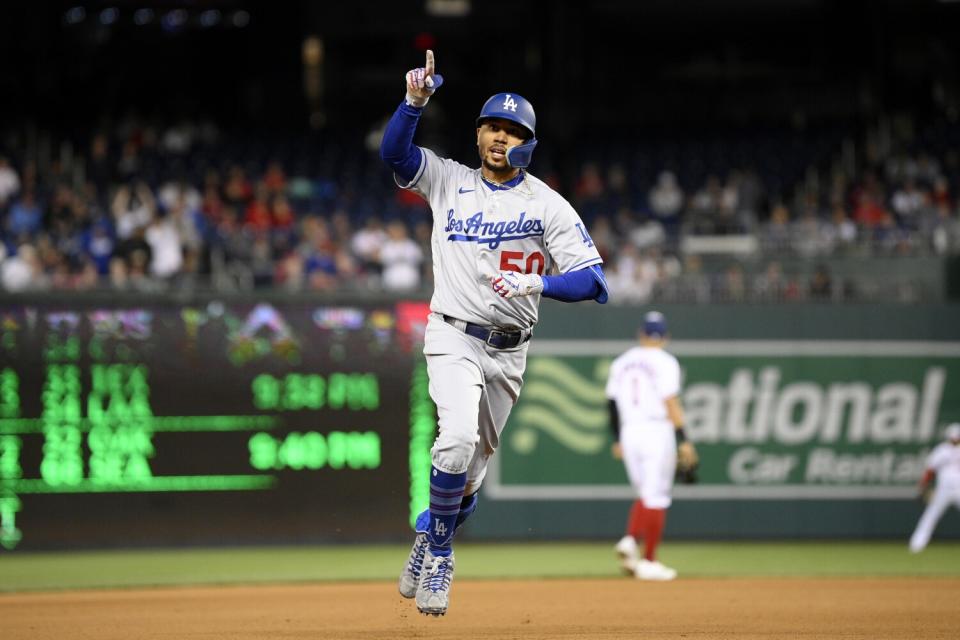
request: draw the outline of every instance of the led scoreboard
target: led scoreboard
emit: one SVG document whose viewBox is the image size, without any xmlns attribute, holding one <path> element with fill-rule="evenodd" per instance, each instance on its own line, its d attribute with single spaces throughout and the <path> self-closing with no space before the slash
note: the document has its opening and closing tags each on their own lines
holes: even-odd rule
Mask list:
<svg viewBox="0 0 960 640">
<path fill-rule="evenodd" d="M 338 305 L 264 301 L 130 304 L 79 299 L 66 302 L 0 304 L 0 549 L 268 542 L 317 542 L 388 539 L 405 533 L 411 510 L 424 500 L 424 481 L 416 471 L 429 446 L 435 424 L 419 350 L 427 309 L 423 302 L 393 302 Z"/>
</svg>

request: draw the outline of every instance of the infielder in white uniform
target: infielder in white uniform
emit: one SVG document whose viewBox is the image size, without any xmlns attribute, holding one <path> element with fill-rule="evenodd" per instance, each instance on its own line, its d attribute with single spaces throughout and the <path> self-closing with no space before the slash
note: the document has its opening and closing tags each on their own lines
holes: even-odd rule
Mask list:
<svg viewBox="0 0 960 640">
<path fill-rule="evenodd" d="M 912 535 L 909 544 L 910 552 L 917 553 L 922 551 L 928 544 L 938 522 L 950 505 L 960 508 L 960 423 L 952 423 L 945 430 L 946 441 L 939 444 L 932 450 L 927 459 L 925 472 L 920 483 L 921 495 L 927 494 L 932 480 L 936 477 L 936 485 Z"/>
<path fill-rule="evenodd" d="M 433 52 L 427 51 L 425 66 L 406 73 L 406 96 L 386 127 L 380 155 L 393 171 L 398 185 L 420 194 L 430 205 L 433 216 L 432 252 L 435 286 L 425 338 L 430 394 L 438 409 L 438 435 L 432 449 L 430 506 L 417 520 L 417 536 L 399 582 L 401 595 L 414 599 L 421 613 L 439 615 L 446 613 L 454 567 L 452 536 L 477 506 L 477 493 L 508 417 L 520 394 L 529 338 L 537 321 L 541 295 L 566 301 L 593 300 L 604 304 L 608 294 L 600 265 L 602 261 L 579 216 L 566 200 L 526 170 L 535 146 L 535 115 L 531 103 L 515 93 L 497 93 L 483 105 L 475 126 L 481 167 L 476 170 L 412 144 L 416 126 L 425 105 L 444 80 L 435 72 Z"/>
<path fill-rule="evenodd" d="M 624 462 L 629 479 L 637 497 L 631 509 L 626 534 L 615 547 L 624 569 L 638 578 L 648 580 L 673 580 L 677 572 L 657 561 L 656 553 L 665 523 L 666 511 L 672 503 L 671 494 L 679 453 L 682 468 L 693 469 L 697 463 L 697 453 L 691 442 L 687 441 L 684 432 L 684 415 L 679 397 L 681 386 L 681 371 L 677 359 L 663 349 L 668 337 L 665 317 L 659 312 L 646 313 L 639 344 L 615 359 L 611 365 L 606 391 L 610 407 L 611 428 L 614 434 L 613 455 Z M 644 555 L 639 558 L 637 541 L 642 538 L 644 542 Z"/>
</svg>

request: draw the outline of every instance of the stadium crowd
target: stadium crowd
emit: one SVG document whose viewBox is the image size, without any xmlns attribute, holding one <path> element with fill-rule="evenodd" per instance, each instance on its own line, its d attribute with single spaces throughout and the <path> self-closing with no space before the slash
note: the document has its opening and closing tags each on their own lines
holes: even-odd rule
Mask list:
<svg viewBox="0 0 960 640">
<path fill-rule="evenodd" d="M 0 286 L 7 291 L 111 289 L 149 292 L 203 285 L 226 291 L 269 287 L 292 291 L 362 289 L 400 292 L 425 290 L 429 287 L 431 226 L 425 205 L 416 195 L 394 188 L 374 151 L 340 143 L 287 145 L 229 138 L 209 124 L 185 123 L 162 128 L 127 119 L 113 130 L 94 134 L 81 145 L 53 144 L 49 135 L 7 135 L 0 144 Z M 800 145 L 771 138 L 755 142 L 674 145 L 659 143 L 618 153 L 600 149 L 581 165 L 561 168 L 545 149 L 534 172 L 567 195 L 584 218 L 600 251 L 615 300 L 644 303 L 652 298 L 707 301 L 834 299 L 855 294 L 832 278 L 830 262 L 841 257 L 939 256 L 960 252 L 960 146 L 951 135 L 875 144 L 845 161 L 842 139 L 829 137 Z"/>
</svg>

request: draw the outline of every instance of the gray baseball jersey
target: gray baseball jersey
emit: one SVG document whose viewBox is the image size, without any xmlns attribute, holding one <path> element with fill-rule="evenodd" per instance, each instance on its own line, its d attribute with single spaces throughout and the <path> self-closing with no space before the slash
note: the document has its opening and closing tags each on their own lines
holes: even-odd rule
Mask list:
<svg viewBox="0 0 960 640">
<path fill-rule="evenodd" d="M 435 287 L 430 310 L 481 325 L 491 325 L 513 329 L 530 329 L 537 323 L 540 295 L 503 299 L 492 290 L 490 280 L 502 271 L 519 271 L 525 273 L 564 273 L 602 263 L 601 259 L 578 214 L 566 200 L 540 180 L 525 172 L 522 182 L 510 190 L 493 187 L 481 177 L 480 169 L 472 169 L 453 160 L 441 158 L 428 149 L 421 148 L 423 158 L 418 173 L 406 187 L 424 196 L 433 211 L 432 251 Z"/>
</svg>

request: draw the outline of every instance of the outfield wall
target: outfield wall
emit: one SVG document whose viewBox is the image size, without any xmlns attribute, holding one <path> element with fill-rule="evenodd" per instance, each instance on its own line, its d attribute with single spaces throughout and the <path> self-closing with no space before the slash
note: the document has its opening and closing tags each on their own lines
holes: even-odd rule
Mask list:
<svg viewBox="0 0 960 640">
<path fill-rule="evenodd" d="M 407 540 L 410 519 L 428 503 L 429 455 L 436 424 L 420 347 L 427 306 L 424 300 L 306 297 L 270 295 L 205 298 L 66 296 L 62 299 L 4 299 L 0 314 L 0 551 L 82 547 L 369 542 Z M 912 498 L 924 457 L 946 422 L 960 419 L 960 305 L 840 306 L 663 306 L 676 339 L 670 346 L 682 364 L 689 432 L 702 452 L 701 484 L 678 488 L 667 534 L 676 538 L 906 538 L 921 509 Z M 478 539 L 614 538 L 620 534 L 631 495 L 621 463 L 611 458 L 603 389 L 610 360 L 633 344 L 635 328 L 646 308 L 546 302 L 531 347 L 524 389 L 485 482 L 480 512 L 463 534 Z M 960 514 L 950 513 L 936 535 L 960 537 Z"/>
<path fill-rule="evenodd" d="M 926 454 L 939 440 L 943 424 L 960 419 L 960 306 L 676 306 L 657 307 L 667 315 L 675 340 L 669 345 L 683 366 L 688 434 L 697 442 L 702 459 L 700 484 L 677 488 L 668 526 L 669 535 L 684 538 L 895 538 L 908 536 L 923 506 L 913 498 Z M 615 536 L 621 533 L 631 495 L 621 463 L 611 459 L 603 388 L 610 360 L 633 344 L 637 321 L 647 309 L 546 303 L 531 349 L 523 394 L 512 416 L 484 488 L 483 516 L 470 525 L 473 537 L 547 538 Z M 937 536 L 960 537 L 960 514 L 950 512 L 941 523 Z"/>
</svg>

